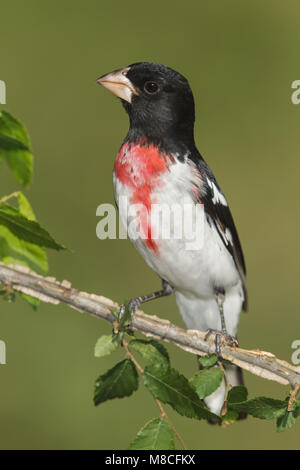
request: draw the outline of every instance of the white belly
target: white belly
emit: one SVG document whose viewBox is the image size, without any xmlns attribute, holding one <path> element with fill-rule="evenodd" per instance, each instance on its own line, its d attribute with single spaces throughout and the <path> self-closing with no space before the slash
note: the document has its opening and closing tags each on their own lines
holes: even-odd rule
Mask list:
<svg viewBox="0 0 300 470">
<path fill-rule="evenodd" d="M 132 217 L 128 217 L 128 211 L 125 207 L 125 201 L 130 201 L 130 189 L 116 180 L 115 184 L 116 196 L 119 206 L 120 217 L 124 225 L 129 225 L 129 237 L 136 248 L 150 267 L 177 289 L 182 291 L 186 290 L 202 296 L 210 296 L 213 292 L 215 287 L 221 287 L 225 289 L 238 283 L 239 276 L 232 258 L 223 243 L 214 227 L 209 224 L 204 216 L 201 220 L 204 224 L 201 234 L 201 246 L 196 249 L 191 245 L 191 240 L 185 237 L 184 230 L 182 230 L 183 237 L 179 240 L 173 237 L 178 231 L 171 219 L 170 232 L 171 237 L 166 239 L 162 237 L 154 238 L 154 242 L 157 246 L 157 254 L 147 245 L 146 240 L 135 236 L 138 231 L 139 217 L 135 210 Z M 171 206 L 175 204 L 182 208 L 182 214 L 188 204 L 194 205 L 193 199 L 187 192 L 184 197 L 178 197 L 178 191 L 172 191 L 172 188 L 165 187 L 152 193 L 154 204 Z M 157 234 L 165 229 L 157 228 Z M 166 229 L 165 236 L 170 231 Z"/>
<path fill-rule="evenodd" d="M 209 328 L 220 329 L 220 317 L 217 304 L 215 300 L 215 287 L 223 288 L 225 292 L 224 311 L 227 329 L 230 334 L 235 335 L 239 316 L 243 300 L 243 296 L 240 278 L 234 262 L 230 254 L 224 245 L 213 225 L 208 224 L 207 218 L 203 216 L 203 229 L 201 237 L 202 245 L 197 249 L 187 249 L 191 241 L 184 236 L 180 239 L 158 237 L 154 241 L 157 247 L 156 252 L 147 244 L 146 240 L 136 235 L 140 220 L 138 212 L 134 210 L 129 218 L 125 202 L 130 203 L 132 189 L 124 185 L 114 177 L 115 198 L 119 206 L 120 217 L 125 227 L 129 225 L 129 237 L 136 248 L 148 265 L 163 279 L 169 282 L 175 289 L 176 302 L 183 318 L 189 328 L 205 330 Z M 196 205 L 193 195 L 188 192 L 186 175 L 179 179 L 169 174 L 164 180 L 151 194 L 151 203 L 173 207 L 175 203 L 184 210 L 184 206 L 191 204 Z M 177 228 L 176 223 L 171 223 L 171 236 Z"/>
</svg>

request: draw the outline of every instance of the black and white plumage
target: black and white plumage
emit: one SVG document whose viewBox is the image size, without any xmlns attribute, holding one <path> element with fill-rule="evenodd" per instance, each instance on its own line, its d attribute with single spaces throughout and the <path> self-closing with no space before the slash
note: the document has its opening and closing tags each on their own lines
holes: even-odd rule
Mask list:
<svg viewBox="0 0 300 470">
<path fill-rule="evenodd" d="M 194 161 L 196 165 L 198 163 L 200 174 L 204 175 L 206 182 L 206 189 L 204 197 L 202 199 L 208 219 L 212 222 L 220 235 L 227 249 L 233 258 L 242 282 L 244 296 L 243 309 L 246 312 L 248 308 L 248 299 L 246 281 L 246 268 L 243 253 L 238 235 L 229 206 L 226 199 L 213 174 L 203 159 L 199 156 Z"/>
<path fill-rule="evenodd" d="M 114 169 L 114 183 L 115 197 L 123 223 L 129 227 L 128 232 L 133 244 L 149 266 L 173 289 L 179 310 L 188 328 L 204 330 L 221 330 L 223 325 L 221 320 L 219 296 L 222 297 L 222 311 L 228 335 L 236 337 L 240 312 L 247 309 L 247 298 L 245 262 L 238 236 L 228 204 L 214 176 L 197 149 L 194 140 L 194 102 L 192 92 L 187 81 L 183 76 L 166 66 L 150 63 L 137 63 L 99 78 L 99 83 L 110 90 L 121 99 L 130 119 L 130 128 L 117 156 Z M 183 233 L 181 239 L 160 237 L 153 239 L 154 223 L 153 208 L 155 204 L 161 207 L 168 207 L 200 204 L 204 211 L 202 247 L 196 250 L 187 249 L 188 240 Z M 220 413 L 225 395 L 225 382 L 206 401 L 207 406 L 215 413 Z M 145 216 L 135 207 L 137 203 L 146 206 L 148 213 L 147 237 L 133 236 L 145 223 Z M 233 366 L 226 369 L 231 385 L 241 384 L 241 372 Z M 171 293 L 164 289 L 159 295 L 140 297 L 139 302 Z M 171 230 L 175 231 L 178 221 L 174 220 Z M 127 208 L 128 203 L 132 210 L 129 216 Z"/>
</svg>

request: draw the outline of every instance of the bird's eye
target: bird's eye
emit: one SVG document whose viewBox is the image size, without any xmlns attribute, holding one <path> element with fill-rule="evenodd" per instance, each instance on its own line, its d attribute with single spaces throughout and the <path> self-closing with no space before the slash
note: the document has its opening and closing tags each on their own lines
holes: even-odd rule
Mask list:
<svg viewBox="0 0 300 470">
<path fill-rule="evenodd" d="M 147 81 L 144 86 L 144 90 L 149 94 L 154 94 L 158 92 L 159 91 L 159 87 L 157 83 L 156 82 L 148 81 Z"/>
</svg>

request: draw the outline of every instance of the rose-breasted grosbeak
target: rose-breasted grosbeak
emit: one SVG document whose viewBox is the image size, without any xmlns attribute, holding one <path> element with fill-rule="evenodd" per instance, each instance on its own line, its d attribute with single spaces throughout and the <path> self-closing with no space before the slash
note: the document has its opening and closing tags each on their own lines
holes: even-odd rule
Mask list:
<svg viewBox="0 0 300 470">
<path fill-rule="evenodd" d="M 129 229 L 129 236 L 146 263 L 162 278 L 163 286 L 161 291 L 133 299 L 130 304 L 132 312 L 142 303 L 174 292 L 179 310 L 188 328 L 219 331 L 216 337 L 220 342 L 220 338 L 235 338 L 240 312 L 247 309 L 247 295 L 244 258 L 238 236 L 227 201 L 212 172 L 197 149 L 194 140 L 194 124 L 195 116 L 193 95 L 187 80 L 180 74 L 165 66 L 154 63 L 140 62 L 101 77 L 98 82 L 120 98 L 130 120 L 130 128 L 115 161 L 113 181 L 116 201 L 124 224 L 142 228 L 146 236 L 133 236 Z M 169 207 L 200 204 L 204 211 L 204 221 L 202 245 L 199 249 L 188 250 L 185 238 L 154 238 L 151 217 L 154 204 Z M 220 413 L 224 401 L 225 381 L 206 400 L 207 405 L 214 413 Z M 227 366 L 227 374 L 231 385 L 242 384 L 241 372 L 236 366 Z M 138 208 L 130 212 L 123 201 L 128 201 L 129 206 L 144 205 L 148 214 Z"/>
</svg>

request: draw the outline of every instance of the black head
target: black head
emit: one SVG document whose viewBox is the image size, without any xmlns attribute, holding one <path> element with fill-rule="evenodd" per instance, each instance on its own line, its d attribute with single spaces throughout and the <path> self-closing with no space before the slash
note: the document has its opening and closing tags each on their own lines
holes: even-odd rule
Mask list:
<svg viewBox="0 0 300 470">
<path fill-rule="evenodd" d="M 163 141 L 170 139 L 189 145 L 195 141 L 193 136 L 195 115 L 193 94 L 187 80 L 181 74 L 166 66 L 154 63 L 139 62 L 101 77 L 98 82 L 120 98 L 130 118 L 130 126 L 129 137 L 136 138 L 144 136 L 151 140 Z"/>
</svg>

